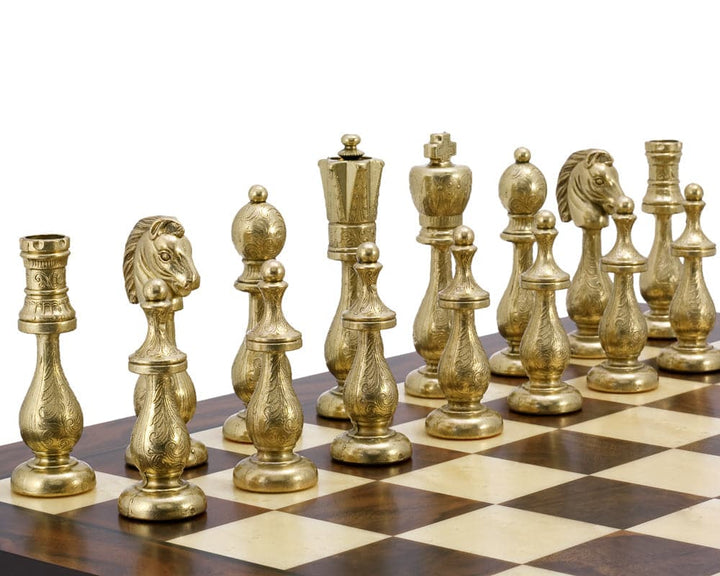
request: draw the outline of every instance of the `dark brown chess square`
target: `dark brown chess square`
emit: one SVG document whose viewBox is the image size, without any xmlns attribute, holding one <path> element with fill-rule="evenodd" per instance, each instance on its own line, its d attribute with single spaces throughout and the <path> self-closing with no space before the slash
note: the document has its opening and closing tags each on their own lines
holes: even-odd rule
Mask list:
<svg viewBox="0 0 720 576">
<path fill-rule="evenodd" d="M 557 430 L 503 445 L 481 452 L 484 455 L 585 474 L 590 474 L 665 450 L 665 448 L 656 446 L 565 430 Z"/>
<path fill-rule="evenodd" d="M 704 497 L 589 476 L 503 503 L 505 506 L 617 528 L 625 529 L 696 504 L 705 501 Z"/>
<path fill-rule="evenodd" d="M 720 435 L 710 437 L 682 446 L 681 449 L 720 456 Z"/>
<path fill-rule="evenodd" d="M 366 575 L 379 576 L 416 576 L 426 574 L 451 574 L 455 576 L 488 576 L 512 568 L 514 564 L 500 560 L 395 538 L 390 538 L 294 568 L 292 573 L 311 576 Z"/>
<path fill-rule="evenodd" d="M 708 386 L 702 388 L 696 389 L 647 404 L 650 407 L 713 417 L 720 417 L 720 386 Z"/>
<path fill-rule="evenodd" d="M 317 499 L 297 504 L 281 509 L 283 511 L 391 535 L 397 534 L 440 521 L 484 507 L 485 503 L 443 494 L 379 482 L 373 482 L 358 487 L 331 494 Z"/>
<path fill-rule="evenodd" d="M 681 542 L 623 531 L 619 531 L 612 534 L 560 552 L 530 563 L 534 566 L 570 575 L 587 576 L 707 576 L 716 574 L 720 566 L 720 550 Z"/>
</svg>

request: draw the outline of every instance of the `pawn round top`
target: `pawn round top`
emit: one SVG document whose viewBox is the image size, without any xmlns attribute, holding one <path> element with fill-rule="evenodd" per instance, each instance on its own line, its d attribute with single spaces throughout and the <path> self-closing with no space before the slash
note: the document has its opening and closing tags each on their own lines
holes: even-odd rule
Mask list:
<svg viewBox="0 0 720 576">
<path fill-rule="evenodd" d="M 556 224 L 556 219 L 553 213 L 546 210 L 541 210 L 535 218 L 535 225 L 536 229 L 541 231 L 550 230 L 554 229 Z"/>
<path fill-rule="evenodd" d="M 607 254 L 601 258 L 601 269 L 606 272 L 630 274 L 646 271 L 648 266 L 647 259 L 637 251 L 632 242 L 631 234 L 632 228 L 637 217 L 634 213 L 634 202 L 630 197 L 622 196 L 615 203 L 615 210 L 612 216 L 617 231 L 615 244 Z"/>
<path fill-rule="evenodd" d="M 343 144 L 344 148 L 338 152 L 338 156 L 346 160 L 352 160 L 362 158 L 365 153 L 357 148 L 361 141 L 360 135 L 354 134 L 344 134 L 341 138 L 341 143 Z"/>
<path fill-rule="evenodd" d="M 555 227 L 556 219 L 553 213 L 547 210 L 540 210 L 535 216 L 534 220 L 533 233 L 538 247 L 536 259 L 528 270 L 521 275 L 521 286 L 526 289 L 549 291 L 554 291 L 567 288 L 570 284 L 570 276 L 558 266 L 554 259 L 553 252 L 553 245 L 558 233 Z"/>
<path fill-rule="evenodd" d="M 671 245 L 671 250 L 673 255 L 686 258 L 690 257 L 701 258 L 712 256 L 716 253 L 716 245 L 704 234 L 700 222 L 701 213 L 705 206 L 703 199 L 704 192 L 701 186 L 695 183 L 691 183 L 686 186 L 684 193 L 685 198 L 683 205 L 686 215 L 686 223 L 685 228 L 681 234 Z"/>
<path fill-rule="evenodd" d="M 628 215 L 634 213 L 634 201 L 630 198 L 626 196 L 622 196 L 616 203 L 615 208 L 615 212 L 619 215 Z"/>
<path fill-rule="evenodd" d="M 534 214 L 543 206 L 547 193 L 547 183 L 541 171 L 530 162 L 531 154 L 527 148 L 521 147 L 516 149 L 514 153 L 515 163 L 509 166 L 501 176 L 498 187 L 500 200 L 510 215 L 519 215 L 530 216 Z"/>
<path fill-rule="evenodd" d="M 704 194 L 703 188 L 699 184 L 691 183 L 686 186 L 684 193 L 686 201 L 691 202 L 697 202 L 703 200 Z"/>
<path fill-rule="evenodd" d="M 470 246 L 473 244 L 475 237 L 473 230 L 467 226 L 461 225 L 456 228 L 453 233 L 453 241 L 454 245 L 459 246 Z"/>
<path fill-rule="evenodd" d="M 453 244 L 451 249 L 455 262 L 455 274 L 449 283 L 438 295 L 438 303 L 441 308 L 460 310 L 471 310 L 488 307 L 490 303 L 489 294 L 479 286 L 473 276 L 472 269 L 472 262 L 477 249 L 474 245 L 474 233 L 471 228 L 460 224 L 453 232 Z"/>
<path fill-rule="evenodd" d="M 365 264 L 373 264 L 378 262 L 379 258 L 379 249 L 374 242 L 365 242 L 358 246 L 356 253 L 356 259 L 358 263 Z"/>
<path fill-rule="evenodd" d="M 275 258 L 283 248 L 286 238 L 286 227 L 283 217 L 275 207 L 266 202 L 268 195 L 267 191 L 263 186 L 255 185 L 248 190 L 249 202 L 238 211 L 232 223 L 232 240 L 235 247 L 244 260 L 259 261 Z"/>
<path fill-rule="evenodd" d="M 283 282 L 285 275 L 285 267 L 280 261 L 272 259 L 274 260 L 269 260 L 264 263 L 261 268 L 261 275 L 264 282 L 269 283 L 274 283 Z"/>
</svg>

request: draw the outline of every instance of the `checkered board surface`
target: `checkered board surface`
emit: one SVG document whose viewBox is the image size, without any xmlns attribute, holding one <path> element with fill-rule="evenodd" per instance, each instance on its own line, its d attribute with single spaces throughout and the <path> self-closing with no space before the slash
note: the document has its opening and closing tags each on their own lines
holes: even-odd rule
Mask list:
<svg viewBox="0 0 720 576">
<path fill-rule="evenodd" d="M 659 389 L 638 395 L 608 395 L 588 390 L 584 377 L 593 362 L 572 361 L 564 377 L 585 395 L 582 411 L 564 416 L 532 417 L 508 412 L 505 399 L 519 380 L 493 377 L 483 403 L 504 415 L 505 429 L 499 437 L 475 441 L 436 440 L 424 432 L 424 416 L 444 402 L 407 397 L 400 383 L 400 400 L 393 426 L 413 440 L 413 458 L 406 463 L 384 467 L 347 466 L 330 460 L 329 444 L 346 424 L 316 417 L 314 399 L 333 384 L 328 374 L 295 380 L 295 388 L 304 406 L 305 427 L 296 451 L 317 463 L 320 481 L 314 489 L 289 494 L 263 495 L 239 491 L 232 484 L 232 467 L 254 448 L 222 440 L 221 424 L 240 404 L 233 395 L 201 402 L 189 429 L 209 447 L 209 464 L 184 474 L 207 493 L 208 513 L 187 521 L 158 524 L 133 522 L 117 515 L 117 495 L 140 476 L 123 465 L 123 451 L 132 426 L 132 418 L 89 428 L 74 452 L 97 470 L 98 488 L 87 495 L 49 500 L 23 498 L 11 494 L 8 477 L 14 466 L 30 455 L 22 443 L 2 448 L 0 463 L 0 564 L 24 561 L 51 573 L 142 574 L 329 574 L 408 575 L 427 574 L 530 576 L 573 575 L 665 575 L 700 576 L 720 574 L 720 373 L 688 376 L 661 372 Z M 422 362 L 416 354 L 407 354 L 389 362 L 398 380 Z M 503 346 L 498 335 L 482 339 L 489 354 Z M 654 365 L 660 347 L 647 347 L 641 359 Z"/>
</svg>

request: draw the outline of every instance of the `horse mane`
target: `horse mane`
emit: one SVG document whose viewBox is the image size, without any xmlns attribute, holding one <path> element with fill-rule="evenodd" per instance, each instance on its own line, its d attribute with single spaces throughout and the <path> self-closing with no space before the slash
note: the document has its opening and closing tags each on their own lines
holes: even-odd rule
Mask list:
<svg viewBox="0 0 720 576">
<path fill-rule="evenodd" d="M 137 222 L 127 239 L 124 252 L 123 265 L 123 271 L 126 293 L 130 302 L 134 304 L 139 302 L 136 290 L 134 276 L 134 269 L 137 246 L 140 239 L 146 232 L 150 232 L 150 238 L 154 239 L 163 234 L 171 234 L 181 238 L 185 232 L 183 226 L 175 219 L 171 217 L 161 216 L 152 216 L 141 219 Z"/>
<path fill-rule="evenodd" d="M 571 215 L 568 200 L 568 190 L 570 182 L 570 177 L 573 171 L 578 164 L 583 161 L 589 166 L 597 162 L 601 162 L 611 166 L 613 162 L 612 156 L 604 150 L 594 149 L 587 149 L 575 152 L 568 157 L 559 174 L 556 189 L 556 195 L 560 217 L 563 222 L 567 222 L 571 219 Z"/>
</svg>

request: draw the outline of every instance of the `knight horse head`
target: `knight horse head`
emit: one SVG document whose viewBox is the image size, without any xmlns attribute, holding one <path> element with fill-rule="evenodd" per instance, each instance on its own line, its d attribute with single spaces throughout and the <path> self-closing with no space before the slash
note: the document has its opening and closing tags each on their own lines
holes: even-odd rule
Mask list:
<svg viewBox="0 0 720 576">
<path fill-rule="evenodd" d="M 163 279 L 170 289 L 173 300 L 180 300 L 200 285 L 200 277 L 193 262 L 191 245 L 185 234 L 184 227 L 174 218 L 162 216 L 154 216 L 141 219 L 132 230 L 126 242 L 123 265 L 126 293 L 131 303 L 139 303 L 144 299 L 143 286 L 151 279 Z"/>
<path fill-rule="evenodd" d="M 619 200 L 625 196 L 620 185 L 617 171 L 613 164 L 613 158 L 607 151 L 596 149 L 588 149 L 573 153 L 567 160 L 560 171 L 556 191 L 559 213 L 562 221 L 566 222 L 572 219 L 576 226 L 583 228 L 599 229 L 608 226 L 608 215 L 613 213 Z"/>
</svg>

